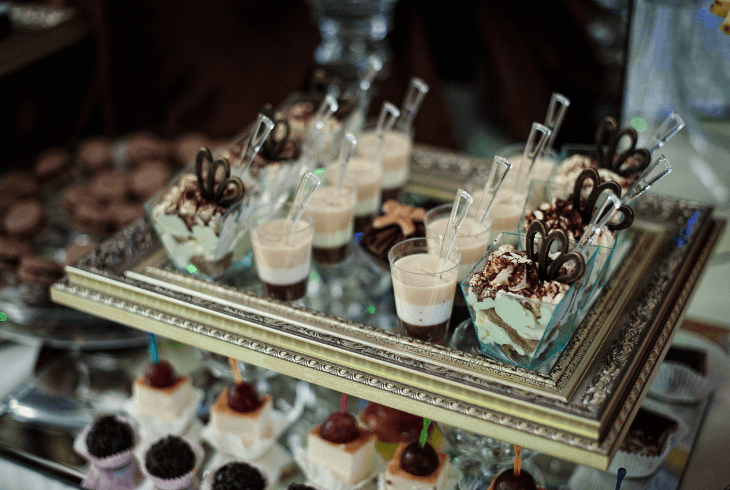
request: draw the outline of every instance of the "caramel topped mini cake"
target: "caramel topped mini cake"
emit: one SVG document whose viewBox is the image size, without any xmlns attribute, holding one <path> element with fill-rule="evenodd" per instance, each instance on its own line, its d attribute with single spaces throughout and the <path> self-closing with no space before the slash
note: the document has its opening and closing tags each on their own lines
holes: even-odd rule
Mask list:
<svg viewBox="0 0 730 490">
<path fill-rule="evenodd" d="M 387 262 L 388 253 L 393 246 L 407 239 L 425 237 L 426 231 L 423 222 L 426 210 L 422 208 L 414 208 L 394 200 L 389 200 L 382 205 L 384 215 L 377 218 L 364 230 L 364 235 L 360 241 L 367 251 Z"/>
<path fill-rule="evenodd" d="M 328 419 L 310 432 L 308 438 L 308 456 L 309 462 L 330 470 L 337 479 L 350 484 L 356 484 L 372 474 L 375 456 L 375 434 L 368 430 L 360 428 L 352 414 L 337 412 L 331 415 Z"/>
<path fill-rule="evenodd" d="M 156 364 L 150 364 L 144 376 L 137 378 L 133 385 L 133 397 L 140 415 L 156 415 L 168 424 L 177 420 L 190 405 L 193 399 L 192 383 L 190 378 L 186 376 L 178 376 L 167 361 L 161 360 Z"/>
<path fill-rule="evenodd" d="M 273 437 L 273 429 L 271 420 L 272 406 L 272 397 L 268 395 L 260 397 L 250 384 L 241 382 L 232 385 L 222 390 L 211 410 L 211 424 L 220 432 L 226 432 L 239 436 L 245 446 L 250 448 L 257 440 Z"/>
<path fill-rule="evenodd" d="M 436 451 L 431 444 L 427 442 L 423 445 L 417 441 L 410 443 L 401 443 L 387 469 L 384 479 L 386 490 L 441 490 L 445 488 L 445 482 L 449 475 L 449 459 L 447 455 Z"/>
</svg>

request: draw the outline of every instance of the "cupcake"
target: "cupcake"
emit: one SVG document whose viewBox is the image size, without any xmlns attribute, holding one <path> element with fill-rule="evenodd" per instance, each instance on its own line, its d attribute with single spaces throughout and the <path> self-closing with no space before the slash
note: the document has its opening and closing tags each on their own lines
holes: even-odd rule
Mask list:
<svg viewBox="0 0 730 490">
<path fill-rule="evenodd" d="M 203 451 L 197 444 L 193 444 L 180 437 L 169 435 L 153 444 L 145 454 L 143 471 L 152 481 L 155 488 L 169 490 L 179 490 L 198 487 L 195 484 L 195 473 L 203 457 Z"/>
<path fill-rule="evenodd" d="M 87 426 L 76 439 L 74 445 L 75 451 L 89 461 L 89 468 L 82 484 L 82 488 L 93 489 L 129 489 L 136 488 L 141 481 L 141 476 L 138 463 L 133 452 L 138 440 L 138 435 L 132 423 L 127 419 L 112 415 L 107 415 L 99 418 Z"/>
<path fill-rule="evenodd" d="M 679 402 L 692 403 L 707 397 L 716 387 L 721 376 L 717 376 L 717 372 L 710 373 L 708 366 L 709 361 L 708 353 L 701 349 L 688 347 L 673 347 L 669 349 L 663 362 L 659 367 L 655 378 L 650 388 L 650 393 L 663 400 L 674 403 Z"/>
</svg>

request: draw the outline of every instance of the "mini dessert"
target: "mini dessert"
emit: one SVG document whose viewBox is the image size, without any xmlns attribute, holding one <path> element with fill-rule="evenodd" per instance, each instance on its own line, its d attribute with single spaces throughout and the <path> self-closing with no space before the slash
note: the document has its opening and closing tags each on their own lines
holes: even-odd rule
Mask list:
<svg viewBox="0 0 730 490">
<path fill-rule="evenodd" d="M 384 475 L 385 490 L 442 490 L 446 488 L 446 480 L 449 475 L 449 459 L 447 455 L 436 451 L 431 444 L 427 442 L 422 446 L 418 441 L 400 444 Z"/>
<path fill-rule="evenodd" d="M 74 447 L 75 451 L 89 461 L 89 467 L 81 485 L 85 489 L 133 489 L 138 487 L 142 479 L 139 469 L 138 463 L 133 451 L 138 441 L 138 435 L 129 420 L 111 415 L 107 415 L 99 418 L 84 428 L 74 441 Z"/>
<path fill-rule="evenodd" d="M 147 206 L 147 211 L 170 258 L 178 268 L 185 270 L 191 264 L 203 275 L 215 277 L 227 271 L 229 267 L 240 262 L 247 252 L 244 230 L 239 218 L 241 210 L 239 202 L 243 199 L 244 187 L 240 179 L 231 176 L 229 162 L 223 159 L 214 161 L 209 150 L 203 148 L 198 154 L 196 165 L 196 174 L 186 173 L 176 182 Z"/>
<path fill-rule="evenodd" d="M 522 461 L 521 457 L 522 447 L 515 445 L 515 458 L 513 468 L 505 470 L 496 476 L 489 486 L 488 490 L 545 490 L 540 487 L 538 487 L 534 477 L 528 472 L 522 468 Z"/>
<path fill-rule="evenodd" d="M 270 395 L 259 396 L 250 384 L 242 382 L 236 383 L 222 390 L 211 410 L 211 424 L 219 432 L 233 434 L 240 438 L 244 446 L 248 448 L 261 439 L 273 437 L 272 420 L 271 416 L 273 403 Z"/>
<path fill-rule="evenodd" d="M 263 490 L 267 487 L 267 482 L 265 477 L 260 470 L 244 462 L 231 462 L 218 469 L 213 477 L 211 490 Z"/>
<path fill-rule="evenodd" d="M 664 362 L 670 362 L 679 364 L 688 368 L 699 374 L 703 375 L 707 375 L 707 355 L 704 351 L 683 347 L 678 347 L 672 346 L 669 349 L 665 357 Z"/>
<path fill-rule="evenodd" d="M 115 202 L 125 199 L 130 190 L 130 180 L 128 176 L 114 170 L 110 170 L 96 175 L 93 180 L 90 189 L 91 193 L 101 202 Z"/>
<path fill-rule="evenodd" d="M 279 300 L 290 301 L 305 296 L 311 261 L 315 219 L 312 213 L 305 211 L 295 228 L 290 234 L 286 232 L 288 226 L 284 212 L 280 212 L 271 217 L 264 213 L 251 217 L 250 224 L 254 255 L 258 276 L 262 283 L 265 294 Z"/>
<path fill-rule="evenodd" d="M 169 424 L 180 418 L 193 401 L 192 380 L 186 376 L 178 376 L 170 364 L 163 360 L 156 364 L 150 364 L 147 368 L 145 375 L 137 378 L 133 385 L 133 396 L 139 415 L 154 415 Z"/>
<path fill-rule="evenodd" d="M 22 241 L 5 238 L 0 238 L 0 270 L 11 272 L 17 271 L 21 258 L 25 255 L 30 255 L 32 252 L 32 248 L 29 243 Z"/>
<path fill-rule="evenodd" d="M 381 199 L 382 167 L 381 163 L 368 158 L 353 156 L 350 160 L 347 169 L 346 177 L 353 179 L 357 186 L 357 199 L 354 213 L 355 217 L 354 224 L 354 232 L 362 232 L 369 225 L 378 213 L 380 207 Z M 335 175 L 339 175 L 337 166 L 333 166 L 332 169 Z"/>
<path fill-rule="evenodd" d="M 366 250 L 382 261 L 387 261 L 388 253 L 393 246 L 407 239 L 425 237 L 425 227 L 423 223 L 425 212 L 424 208 L 415 208 L 400 203 L 394 200 L 389 200 L 383 204 L 382 209 L 384 215 L 375 219 L 372 224 L 365 229 L 364 234 L 360 242 Z"/>
<path fill-rule="evenodd" d="M 411 414 L 389 407 L 375 403 L 370 402 L 360 414 L 360 419 L 367 428 L 375 433 L 379 441 L 387 443 L 397 443 L 417 441 L 424 425 L 424 419 L 419 416 Z"/>
<path fill-rule="evenodd" d="M 412 134 L 392 129 L 386 136 L 382 149 L 383 166 L 382 183 L 382 200 L 397 199 L 409 176 L 410 158 L 412 147 Z M 375 131 L 366 131 L 360 136 L 356 151 L 356 155 L 373 160 L 380 149 L 380 140 Z"/>
<path fill-rule="evenodd" d="M 23 199 L 15 202 L 9 207 L 2 220 L 2 225 L 5 232 L 10 235 L 16 238 L 30 238 L 39 233 L 42 229 L 46 222 L 46 215 L 41 202 L 35 199 Z"/>
<path fill-rule="evenodd" d="M 166 160 L 170 157 L 172 148 L 169 143 L 160 139 L 153 134 L 145 132 L 139 132 L 129 136 L 127 140 L 127 147 L 126 154 L 128 161 L 134 165 L 150 160 Z"/>
<path fill-rule="evenodd" d="M 63 185 L 72 178 L 71 163 L 71 154 L 62 149 L 52 149 L 42 154 L 36 161 L 34 167 L 34 173 L 36 178 L 40 184 L 50 187 L 55 187 Z"/>
<path fill-rule="evenodd" d="M 287 488 L 287 490 L 317 490 L 314 488 L 303 484 L 291 483 Z"/>
<path fill-rule="evenodd" d="M 179 478 L 194 471 L 196 464 L 196 456 L 193 450 L 185 440 L 176 436 L 168 436 L 154 443 L 145 455 L 145 468 L 148 474 L 159 479 L 169 480 Z"/>
<path fill-rule="evenodd" d="M 327 469 L 340 481 L 351 484 L 357 484 L 372 474 L 375 457 L 375 434 L 365 429 L 359 428 L 355 419 L 351 414 L 340 412 L 335 412 L 328 419 L 310 432 L 308 438 L 308 456 L 309 462 Z"/>
<path fill-rule="evenodd" d="M 82 167 L 88 172 L 93 174 L 110 168 L 112 163 L 111 148 L 111 144 L 109 139 L 104 137 L 94 137 L 86 140 L 80 144 L 77 151 Z"/>
<path fill-rule="evenodd" d="M 669 439 L 678 429 L 678 424 L 672 420 L 656 413 L 642 408 L 640 408 L 629 429 L 621 445 L 620 450 L 633 455 L 639 455 L 651 457 L 659 456 L 665 449 Z"/>
<path fill-rule="evenodd" d="M 347 256 L 349 244 L 353 236 L 354 212 L 357 198 L 356 194 L 357 190 L 354 182 L 348 181 L 340 189 L 335 185 L 319 186 L 310 199 L 308 208 L 314 216 L 315 220 L 312 247 L 312 255 L 320 264 L 329 264 L 342 262 Z"/>
<path fill-rule="evenodd" d="M 131 176 L 131 192 L 135 195 L 143 202 L 148 200 L 167 185 L 172 177 L 171 172 L 167 164 L 161 161 L 149 161 L 139 166 Z"/>
<path fill-rule="evenodd" d="M 637 179 L 650 163 L 651 155 L 647 149 L 637 149 L 636 144 L 638 137 L 636 130 L 630 127 L 619 131 L 615 118 L 607 117 L 602 121 L 596 132 L 595 152 L 598 159 L 578 154 L 572 156 L 560 163 L 553 177 L 552 183 L 558 185 L 572 185 L 585 168 L 596 168 L 602 179 L 617 182 L 623 190 L 627 190 Z M 629 148 L 617 154 L 617 148 L 621 140 L 628 137 L 629 141 Z"/>
</svg>

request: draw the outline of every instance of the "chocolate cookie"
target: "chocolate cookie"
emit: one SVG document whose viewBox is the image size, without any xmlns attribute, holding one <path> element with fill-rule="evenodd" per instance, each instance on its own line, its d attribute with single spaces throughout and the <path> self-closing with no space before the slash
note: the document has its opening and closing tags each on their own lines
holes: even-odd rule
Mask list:
<svg viewBox="0 0 730 490">
<path fill-rule="evenodd" d="M 91 173 L 97 173 L 105 170 L 111 167 L 112 163 L 111 147 L 111 143 L 109 139 L 105 137 L 95 137 L 86 140 L 79 145 L 78 150 L 79 159 L 84 169 Z"/>
<path fill-rule="evenodd" d="M 211 148 L 212 144 L 212 140 L 203 133 L 192 132 L 190 133 L 186 133 L 177 138 L 174 143 L 174 154 L 176 162 L 180 167 L 193 163 L 201 147 Z"/>
<path fill-rule="evenodd" d="M 21 282 L 30 282 L 49 285 L 64 277 L 64 271 L 63 267 L 53 261 L 39 257 L 26 255 L 21 258 L 18 270 L 18 276 Z"/>
<path fill-rule="evenodd" d="M 15 237 L 31 237 L 41 231 L 45 223 L 46 219 L 45 213 L 41 202 L 35 199 L 24 199 L 18 201 L 11 205 L 3 218 L 3 227 L 6 233 Z"/>
<path fill-rule="evenodd" d="M 34 174 L 32 172 L 21 170 L 11 170 L 4 175 L 2 187 L 2 193 L 18 197 L 24 197 L 33 196 L 38 193 L 39 187 Z"/>
<path fill-rule="evenodd" d="M 16 271 L 20 262 L 21 257 L 32 253 L 32 249 L 29 243 L 21 241 L 4 238 L 0 238 L 0 269 L 12 272 Z"/>
<path fill-rule="evenodd" d="M 150 160 L 168 160 L 171 154 L 171 144 L 162 140 L 151 133 L 143 132 L 139 132 L 128 137 L 127 144 L 127 160 L 134 165 Z"/>
<path fill-rule="evenodd" d="M 71 159 L 71 154 L 63 149 L 52 149 L 42 154 L 36 161 L 34 167 L 34 173 L 36 178 L 39 183 L 44 184 L 61 185 L 72 178 Z"/>
<path fill-rule="evenodd" d="M 159 191 L 166 187 L 172 176 L 169 168 L 167 164 L 161 161 L 151 161 L 143 164 L 136 170 L 132 176 L 131 181 L 132 192 L 143 201 L 147 201 Z"/>
<path fill-rule="evenodd" d="M 93 179 L 90 190 L 95 197 L 104 202 L 110 202 L 123 200 L 128 196 L 130 189 L 130 177 L 117 171 L 112 170 L 99 174 Z"/>
</svg>

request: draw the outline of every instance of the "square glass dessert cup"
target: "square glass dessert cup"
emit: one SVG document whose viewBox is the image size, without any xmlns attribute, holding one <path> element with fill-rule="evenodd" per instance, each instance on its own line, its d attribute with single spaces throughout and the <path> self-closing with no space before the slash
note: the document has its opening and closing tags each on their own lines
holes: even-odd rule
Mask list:
<svg viewBox="0 0 730 490">
<path fill-rule="evenodd" d="M 583 312 L 583 317 L 598 294 L 605 285 L 610 275 L 607 271 L 616 269 L 609 264 L 615 264 L 614 255 L 617 248 L 624 250 L 625 246 L 618 247 L 627 241 L 627 233 L 616 232 L 615 237 L 606 233 L 601 234 L 592 244 L 596 251 L 596 257 L 589 281 L 592 285 L 588 295 L 591 300 Z M 573 193 L 573 188 L 554 184 L 544 181 L 532 180 L 518 228 L 521 238 L 521 242 L 524 247 L 524 236 L 529 225 L 526 220 L 527 216 L 539 207 L 542 203 L 551 202 L 553 198 L 566 199 Z M 570 250 L 578 244 L 576 239 L 569 242 Z M 600 197 L 596 207 L 600 208 L 602 201 Z M 582 316 L 578 321 L 582 321 Z"/>
<path fill-rule="evenodd" d="M 586 262 L 584 275 L 571 285 L 558 304 L 528 298 L 509 292 L 474 287 L 470 285 L 471 279 L 484 270 L 491 254 L 504 245 L 513 245 L 517 251 L 522 250 L 522 238 L 519 234 L 501 233 L 483 257 L 460 284 L 483 354 L 535 372 L 556 358 L 566 345 L 576 328 L 591 285 L 590 280 L 597 253 L 597 247 L 589 247 L 589 258 Z"/>
<path fill-rule="evenodd" d="M 249 265 L 251 245 L 250 238 L 245 225 L 245 217 L 250 213 L 254 192 L 247 190 L 242 201 L 231 206 L 224 214 L 217 216 L 195 212 L 187 212 L 177 209 L 171 212 L 167 210 L 166 195 L 171 186 L 178 185 L 184 174 L 195 174 L 194 163 L 174 178 L 169 186 L 152 198 L 145 206 L 145 210 L 169 258 L 177 268 L 210 279 L 219 279 Z"/>
</svg>

